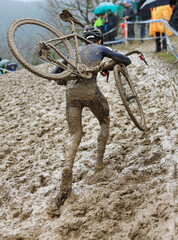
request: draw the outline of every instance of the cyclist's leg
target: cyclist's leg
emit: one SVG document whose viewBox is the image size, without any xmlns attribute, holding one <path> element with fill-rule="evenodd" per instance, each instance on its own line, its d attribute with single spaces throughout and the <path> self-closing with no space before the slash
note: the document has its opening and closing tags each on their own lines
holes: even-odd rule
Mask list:
<svg viewBox="0 0 178 240">
<path fill-rule="evenodd" d="M 75 158 L 78 147 L 81 141 L 83 131 L 82 130 L 82 119 L 81 121 L 82 115 L 82 106 L 76 107 L 71 106 L 67 105 L 66 109 L 66 113 L 69 130 L 70 134 L 70 138 L 66 155 L 66 166 L 70 167 L 72 170 L 74 160 Z"/>
<path fill-rule="evenodd" d="M 81 140 L 82 136 L 82 125 L 81 121 L 82 107 L 72 107 L 68 105 L 67 105 L 66 109 L 67 115 L 67 120 L 69 128 L 70 136 L 71 134 L 69 143 L 67 147 L 66 159 L 66 163 L 64 168 L 62 172 L 62 175 L 60 188 L 60 192 L 57 198 L 57 207 L 60 207 L 65 201 L 70 194 L 72 190 L 72 169 L 77 150 Z"/>
<path fill-rule="evenodd" d="M 110 121 L 109 116 L 109 107 L 108 103 L 106 99 L 101 93 L 98 88 L 97 93 L 97 100 L 94 104 L 90 106 L 90 110 L 91 110 L 98 120 L 100 124 L 100 130 L 98 135 L 97 150 L 97 157 L 96 168 L 95 166 L 96 171 L 100 170 L 104 168 L 103 159 L 104 154 L 106 145 L 109 135 L 109 125 Z"/>
</svg>

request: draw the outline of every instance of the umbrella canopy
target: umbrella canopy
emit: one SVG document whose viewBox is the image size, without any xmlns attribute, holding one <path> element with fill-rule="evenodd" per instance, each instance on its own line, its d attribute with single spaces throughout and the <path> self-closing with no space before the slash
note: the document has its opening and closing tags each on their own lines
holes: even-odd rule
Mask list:
<svg viewBox="0 0 178 240">
<path fill-rule="evenodd" d="M 114 4 L 110 2 L 102 2 L 104 3 L 100 3 L 94 10 L 93 13 L 97 15 L 102 14 L 103 14 L 107 13 L 108 9 L 109 11 L 110 9 L 113 14 L 117 9 L 118 11 L 118 6 L 117 6 Z"/>
<path fill-rule="evenodd" d="M 148 8 L 152 8 L 160 6 L 167 5 L 170 3 L 170 0 L 146 0 L 144 4 L 143 4 L 141 8 L 145 8 L 144 9 Z"/>
<path fill-rule="evenodd" d="M 4 60 L 0 61 L 0 67 L 3 67 L 3 65 L 8 63 L 11 62 L 7 59 L 2 59 Z"/>
</svg>

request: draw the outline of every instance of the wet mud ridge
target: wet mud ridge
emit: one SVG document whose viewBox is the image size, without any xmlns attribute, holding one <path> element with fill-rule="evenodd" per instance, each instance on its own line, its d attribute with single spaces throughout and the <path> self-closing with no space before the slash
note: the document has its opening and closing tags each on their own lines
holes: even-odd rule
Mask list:
<svg viewBox="0 0 178 240">
<path fill-rule="evenodd" d="M 61 179 L 61 173 L 64 166 L 65 148 L 68 137 L 68 131 L 65 119 L 65 87 L 57 86 L 55 82 L 49 82 L 30 73 L 25 69 L 1 76 L 0 81 L 0 240 L 136 240 L 176 240 L 178 235 L 178 211 L 177 207 L 178 193 L 177 179 L 178 143 L 178 125 L 177 81 L 178 71 L 176 65 L 170 65 L 161 61 L 149 49 L 143 52 L 149 64 L 147 68 L 136 56 L 132 56 L 132 64 L 129 68 L 129 72 L 133 79 L 134 84 L 142 104 L 148 126 L 150 130 L 144 134 L 135 127 L 125 110 L 115 86 L 113 75 L 110 75 L 109 84 L 103 76 L 98 76 L 98 84 L 109 102 L 111 122 L 110 135 L 105 154 L 104 161 L 106 168 L 94 175 L 97 133 L 99 128 L 97 121 L 86 108 L 83 113 L 83 123 L 84 133 L 74 165 L 73 192 L 56 214 L 48 214 L 51 203 L 58 192 Z"/>
</svg>

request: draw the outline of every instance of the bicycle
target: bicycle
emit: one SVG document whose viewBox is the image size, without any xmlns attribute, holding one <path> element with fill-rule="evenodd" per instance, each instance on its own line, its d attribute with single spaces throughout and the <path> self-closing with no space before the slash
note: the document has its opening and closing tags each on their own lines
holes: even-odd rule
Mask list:
<svg viewBox="0 0 178 240">
<path fill-rule="evenodd" d="M 63 10 L 59 17 L 65 22 L 69 22 L 71 26 L 71 34 L 65 35 L 62 34 L 52 26 L 40 20 L 28 18 L 24 18 L 16 20 L 9 26 L 7 33 L 7 39 L 9 47 L 16 58 L 25 68 L 40 77 L 46 78 L 50 80 L 65 80 L 63 79 L 72 80 L 77 76 L 81 78 L 90 79 L 93 73 L 96 73 L 100 71 L 113 70 L 117 89 L 119 92 L 124 105 L 129 115 L 137 128 L 143 131 L 147 130 L 146 122 L 141 104 L 135 90 L 126 67 L 121 64 L 119 64 L 112 60 L 107 63 L 102 63 L 101 65 L 93 67 L 89 67 L 82 63 L 81 62 L 79 50 L 79 41 L 90 44 L 91 42 L 80 35 L 81 34 L 76 33 L 75 24 L 76 24 L 83 28 L 83 24 L 73 17 L 71 13 L 67 10 Z M 52 74 L 51 71 L 54 66 L 59 66 L 65 70 L 63 72 L 56 74 Z M 146 62 L 143 55 L 140 51 L 135 50 L 124 55 L 128 56 L 135 53 L 139 54 L 140 58 Z M 42 63 L 46 63 L 45 67 L 39 69 L 37 64 L 41 64 Z M 28 36 L 31 39 L 28 47 L 26 44 Z M 57 59 L 62 58 L 67 64 L 67 66 Z M 34 33 L 30 33 L 29 27 L 34 27 Z M 23 47 L 23 39 L 25 43 Z M 22 40 L 20 36 L 24 37 Z M 72 40 L 72 43 L 68 42 Z"/>
</svg>

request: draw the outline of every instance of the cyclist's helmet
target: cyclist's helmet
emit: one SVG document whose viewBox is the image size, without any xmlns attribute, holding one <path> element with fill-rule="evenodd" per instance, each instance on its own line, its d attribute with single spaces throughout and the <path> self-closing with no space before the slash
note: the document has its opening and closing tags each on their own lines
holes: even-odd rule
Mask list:
<svg viewBox="0 0 178 240">
<path fill-rule="evenodd" d="M 102 32 L 101 33 L 100 29 L 96 28 L 91 25 L 86 25 L 88 26 L 85 26 L 83 34 L 84 38 L 88 39 L 86 40 L 91 40 L 91 41 L 95 40 L 100 41 L 98 40 L 102 40 L 101 43 L 102 45 L 104 38 Z"/>
</svg>

